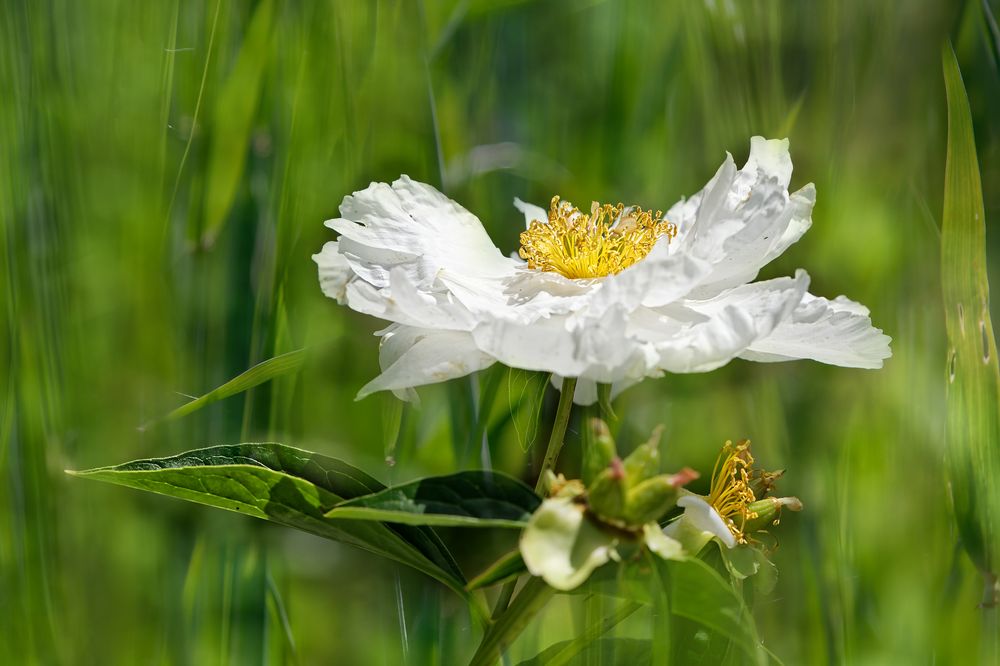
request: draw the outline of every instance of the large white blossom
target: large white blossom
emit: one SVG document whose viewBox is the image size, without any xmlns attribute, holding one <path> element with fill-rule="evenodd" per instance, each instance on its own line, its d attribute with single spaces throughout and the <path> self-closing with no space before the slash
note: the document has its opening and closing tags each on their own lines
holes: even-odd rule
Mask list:
<svg viewBox="0 0 1000 666">
<path fill-rule="evenodd" d="M 809 277 L 803 269 L 791 276 L 752 283 L 761 268 L 798 240 L 810 226 L 816 188 L 811 184 L 789 194 L 792 167 L 787 141 L 752 137 L 749 160 L 738 170 L 730 154 L 702 191 L 673 205 L 661 220 L 643 212 L 647 246 L 628 247 L 637 218 L 633 208 L 611 210 L 614 219 L 590 255 L 592 273 L 578 273 L 503 254 L 492 242 L 477 217 L 432 187 L 403 176 L 392 184 L 376 183 L 343 199 L 341 217 L 325 223 L 341 235 L 315 255 L 323 293 L 350 307 L 392 323 L 379 333 L 381 374 L 361 389 L 359 398 L 382 389 L 400 392 L 472 373 L 498 362 L 512 367 L 553 373 L 553 378 L 578 377 L 575 401 L 586 405 L 596 400 L 596 383 L 611 383 L 616 392 L 646 377 L 713 370 L 737 357 L 757 361 L 808 359 L 845 367 L 878 368 L 890 354 L 888 337 L 872 326 L 867 308 L 842 296 L 831 300 L 808 293 Z M 573 252 L 573 240 L 553 223 L 556 201 L 550 211 L 516 200 L 530 232 L 554 237 L 556 252 Z M 595 203 L 593 219 L 575 210 L 563 220 L 592 222 L 600 213 Z M 604 260 L 625 257 L 618 265 Z"/>
</svg>

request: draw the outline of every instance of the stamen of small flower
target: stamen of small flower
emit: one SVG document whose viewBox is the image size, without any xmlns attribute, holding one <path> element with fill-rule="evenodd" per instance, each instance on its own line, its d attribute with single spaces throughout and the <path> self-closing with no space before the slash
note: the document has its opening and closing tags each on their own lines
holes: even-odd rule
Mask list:
<svg viewBox="0 0 1000 666">
<path fill-rule="evenodd" d="M 753 458 L 750 452 L 750 440 L 743 440 L 734 445 L 731 441 L 727 441 L 715 464 L 712 476 L 709 502 L 722 518 L 738 543 L 743 544 L 748 542 L 744 528 L 748 520 L 752 520 L 758 517 L 755 512 L 749 511 L 747 507 L 757 499 L 751 486 Z"/>
<path fill-rule="evenodd" d="M 531 269 L 556 272 L 570 279 L 603 277 L 617 273 L 643 259 L 663 235 L 670 239 L 677 235 L 677 226 L 663 219 L 662 211 L 651 212 L 632 206 L 592 203 L 590 214 L 585 214 L 556 195 L 551 201 L 547 221 L 534 220 L 520 236 L 521 246 L 519 253 Z"/>
</svg>

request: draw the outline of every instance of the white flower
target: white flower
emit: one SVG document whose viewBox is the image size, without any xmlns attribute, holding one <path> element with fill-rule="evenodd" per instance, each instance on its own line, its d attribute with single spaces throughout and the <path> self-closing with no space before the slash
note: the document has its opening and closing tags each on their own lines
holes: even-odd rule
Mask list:
<svg viewBox="0 0 1000 666">
<path fill-rule="evenodd" d="M 784 472 L 762 472 L 753 468 L 754 461 L 748 439 L 735 444 L 726 442 L 713 470 L 709 496 L 703 497 L 686 491 L 677 501 L 677 506 L 684 509 L 682 515 L 664 528 L 664 534 L 682 544 L 687 552 L 694 555 L 710 540 L 714 538 L 728 549 L 751 542 L 751 534 L 779 517 L 783 507 L 796 512 L 802 509 L 802 502 L 796 497 L 757 496 L 754 486 L 765 495 Z"/>
<path fill-rule="evenodd" d="M 356 310 L 392 322 L 381 334 L 380 375 L 360 390 L 359 397 L 384 389 L 398 392 L 468 374 L 498 362 L 513 367 L 552 373 L 554 384 L 561 377 L 579 377 L 575 401 L 586 405 L 596 400 L 596 383 L 612 383 L 616 392 L 646 377 L 713 370 L 737 357 L 758 361 L 809 359 L 846 367 L 878 368 L 889 355 L 889 338 L 872 326 L 866 307 L 842 297 L 831 300 L 809 294 L 807 273 L 752 283 L 759 270 L 802 236 L 809 227 L 816 189 L 810 184 L 790 195 L 787 189 L 792 170 L 787 141 L 753 137 L 747 165 L 738 170 L 730 155 L 703 191 L 674 205 L 664 216 L 632 208 L 593 205 L 588 215 L 555 198 L 549 211 L 515 200 L 527 223 L 519 259 L 506 256 L 493 244 L 477 217 L 430 186 L 402 177 L 391 185 L 378 183 L 343 199 L 340 218 L 325 223 L 341 235 L 315 256 L 324 293 Z"/>
</svg>

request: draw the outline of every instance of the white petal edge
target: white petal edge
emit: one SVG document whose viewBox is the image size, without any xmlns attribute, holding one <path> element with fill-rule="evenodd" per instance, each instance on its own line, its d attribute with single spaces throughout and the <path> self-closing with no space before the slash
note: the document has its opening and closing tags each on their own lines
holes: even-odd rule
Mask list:
<svg viewBox="0 0 1000 666">
<path fill-rule="evenodd" d="M 353 275 L 348 261 L 340 252 L 337 240 L 325 243 L 320 253 L 314 254 L 312 258 L 318 266 L 319 279 L 322 292 L 327 296 L 334 299 L 340 304 L 346 304 L 346 287 L 348 282 Z"/>
<path fill-rule="evenodd" d="M 515 208 L 523 214 L 525 222 L 525 228 L 528 228 L 532 222 L 536 220 L 545 223 L 548 219 L 548 214 L 546 210 L 539 206 L 523 201 L 515 196 L 514 203 Z"/>
<path fill-rule="evenodd" d="M 679 498 L 676 504 L 685 510 L 680 520 L 685 520 L 692 526 L 715 537 L 728 548 L 734 548 L 737 544 L 734 536 L 718 512 L 704 499 L 696 495 L 690 494 Z"/>
<path fill-rule="evenodd" d="M 669 536 L 662 531 L 657 523 L 653 522 L 643 525 L 644 540 L 645 544 L 650 551 L 664 559 L 669 560 L 680 560 L 685 558 L 685 553 L 682 544 L 677 540 Z"/>
<path fill-rule="evenodd" d="M 404 326 L 390 327 L 382 337 L 380 348 L 380 364 L 384 371 L 360 390 L 356 400 L 378 391 L 408 389 L 418 386 L 441 382 L 466 375 L 490 366 L 495 360 L 478 349 L 468 332 L 430 330 Z"/>
<path fill-rule="evenodd" d="M 545 499 L 532 516 L 521 537 L 520 550 L 528 571 L 533 575 L 542 577 L 551 587 L 564 591 L 573 589 L 583 583 L 595 569 L 613 559 L 615 539 L 595 526 L 585 517 L 583 507 L 566 498 Z"/>
<path fill-rule="evenodd" d="M 768 335 L 750 345 L 740 356 L 751 361 L 768 362 L 807 359 L 838 366 L 868 369 L 882 368 L 884 359 L 891 357 L 890 338 L 872 324 L 866 307 L 843 296 L 830 300 L 807 293 L 797 308 Z"/>
</svg>

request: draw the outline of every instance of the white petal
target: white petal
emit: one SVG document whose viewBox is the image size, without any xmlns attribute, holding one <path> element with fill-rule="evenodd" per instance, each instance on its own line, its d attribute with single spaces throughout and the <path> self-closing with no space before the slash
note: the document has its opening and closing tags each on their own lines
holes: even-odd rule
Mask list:
<svg viewBox="0 0 1000 666">
<path fill-rule="evenodd" d="M 336 299 L 338 303 L 342 304 L 346 303 L 346 286 L 348 281 L 353 275 L 348 262 L 339 250 L 339 246 L 336 240 L 325 243 L 320 253 L 312 255 L 313 260 L 317 263 L 321 288 L 326 296 Z"/>
<path fill-rule="evenodd" d="M 477 217 L 432 187 L 403 176 L 390 186 L 384 183 L 374 183 L 365 189 L 345 198 L 340 208 L 343 217 L 328 221 L 327 226 L 341 233 L 341 250 L 358 276 L 377 287 L 384 287 L 390 271 L 396 267 L 404 268 L 414 284 L 422 287 L 431 284 L 442 269 L 462 275 L 495 277 L 509 274 L 517 264 L 496 249 Z"/>
<path fill-rule="evenodd" d="M 664 559 L 671 560 L 678 560 L 683 559 L 685 555 L 683 546 L 680 542 L 664 533 L 654 521 L 643 526 L 643 530 L 645 543 L 649 550 Z"/>
<path fill-rule="evenodd" d="M 740 286 L 708 301 L 689 301 L 659 311 L 664 339 L 653 342 L 660 357 L 659 367 L 666 371 L 679 373 L 704 372 L 720 367 L 741 354 L 756 341 L 769 335 L 777 325 L 789 316 L 802 299 L 808 287 L 808 275 L 803 271 L 798 271 L 795 278 L 781 278 Z M 656 331 L 654 324 L 646 323 L 646 335 L 655 335 Z"/>
<path fill-rule="evenodd" d="M 352 309 L 389 321 L 415 327 L 465 331 L 471 330 L 478 322 L 477 317 L 447 290 L 419 290 L 404 269 L 397 267 L 392 270 L 386 287 L 379 289 L 364 281 L 356 279 L 349 282 L 345 290 L 347 302 Z"/>
<path fill-rule="evenodd" d="M 808 359 L 839 366 L 874 369 L 882 367 L 883 360 L 891 356 L 890 338 L 872 325 L 867 308 L 842 296 L 832 300 L 806 294 L 802 302 L 787 319 L 780 324 L 767 336 L 754 342 L 741 356 L 753 361 L 782 361 L 796 359 Z"/>
<path fill-rule="evenodd" d="M 533 575 L 542 577 L 548 585 L 560 590 L 570 590 L 582 584 L 596 568 L 612 559 L 615 539 L 598 528 L 585 518 L 583 507 L 574 503 L 568 498 L 546 499 L 531 518 L 521 537 L 520 550 L 529 572 Z"/>
<path fill-rule="evenodd" d="M 621 272 L 604 278 L 585 304 L 577 307 L 585 307 L 588 315 L 599 317 L 612 306 L 618 305 L 632 311 L 640 305 L 654 307 L 668 304 L 686 296 L 712 269 L 712 265 L 708 262 L 687 254 L 670 254 L 668 242 L 663 238 L 647 257 Z"/>
<path fill-rule="evenodd" d="M 520 199 L 515 197 L 514 201 L 514 205 L 524 216 L 526 228 L 530 226 L 531 222 L 535 221 L 546 222 L 548 219 L 548 214 L 545 209 L 530 203 L 525 202 Z"/>
<path fill-rule="evenodd" d="M 480 351 L 468 333 L 457 331 L 436 331 L 403 326 L 388 329 L 382 339 L 380 350 L 380 364 L 384 371 L 360 390 L 357 400 L 377 391 L 404 389 L 439 382 L 466 375 L 485 368 L 493 363 L 494 359 Z"/>
<path fill-rule="evenodd" d="M 581 359 L 577 358 L 567 316 L 563 315 L 538 320 L 526 325 L 499 319 L 485 322 L 471 331 L 477 346 L 507 366 L 518 368 L 558 373 L 564 376 L 579 376 L 586 367 L 586 363 Z"/>
<path fill-rule="evenodd" d="M 574 403 L 583 406 L 590 406 L 598 401 L 597 384 L 595 380 L 584 377 L 580 377 L 577 382 L 574 393 Z M 627 378 L 616 382 L 612 383 L 611 396 L 612 401 L 622 392 L 640 381 L 640 378 Z M 563 381 L 565 377 L 555 374 L 550 377 L 550 382 L 555 389 L 561 391 Z"/>
<path fill-rule="evenodd" d="M 598 318 L 583 318 L 572 315 L 559 315 L 539 319 L 527 324 L 497 319 L 481 323 L 471 332 L 479 348 L 507 366 L 552 373 L 561 376 L 581 377 L 604 383 L 615 383 L 623 380 L 641 378 L 654 369 L 658 356 L 653 344 L 628 336 L 628 313 L 621 307 L 613 308 Z"/>
<path fill-rule="evenodd" d="M 677 500 L 677 505 L 683 508 L 684 512 L 681 519 L 698 529 L 709 534 L 718 539 L 729 548 L 733 548 L 737 545 L 735 538 L 720 515 L 709 503 L 699 496 L 691 494 L 682 496 Z"/>
<path fill-rule="evenodd" d="M 816 189 L 811 184 L 790 196 L 787 189 L 792 170 L 787 140 L 768 140 L 753 136 L 749 158 L 745 166 L 737 171 L 729 155 L 715 176 L 699 194 L 672 207 L 666 218 L 679 226 L 679 235 L 670 248 L 673 254 L 687 254 L 714 264 L 712 270 L 690 294 L 696 298 L 706 298 L 754 279 L 761 268 L 780 254 L 809 228 Z"/>
</svg>

